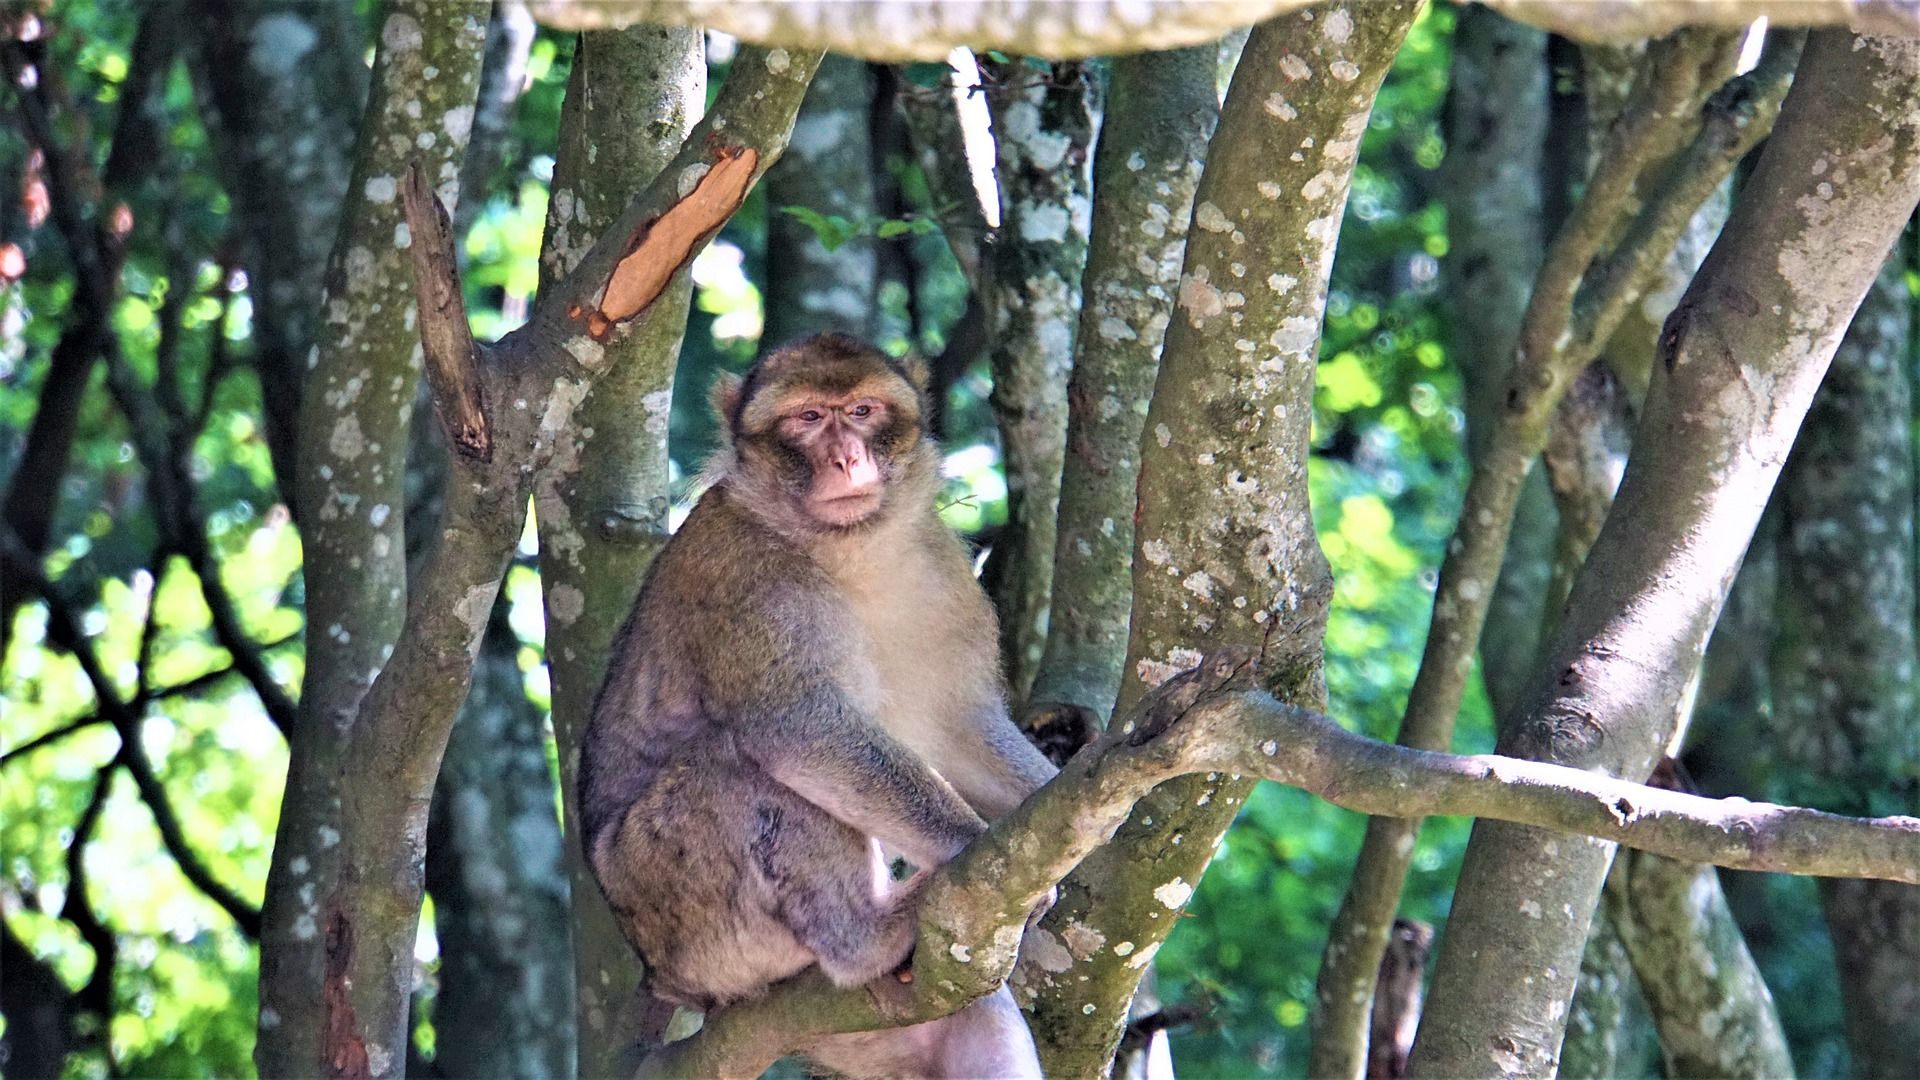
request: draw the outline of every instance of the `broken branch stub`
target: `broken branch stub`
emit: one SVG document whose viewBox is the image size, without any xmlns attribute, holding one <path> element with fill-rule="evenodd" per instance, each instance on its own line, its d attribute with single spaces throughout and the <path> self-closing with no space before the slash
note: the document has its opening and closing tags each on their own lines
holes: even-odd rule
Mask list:
<svg viewBox="0 0 1920 1080">
<path fill-rule="evenodd" d="M 462 455 L 488 463 L 492 458 L 492 435 L 485 402 L 484 383 L 479 367 L 481 351 L 471 334 L 460 283 L 450 216 L 427 182 L 419 161 L 409 164 L 402 191 L 418 305 L 418 321 L 426 370 L 435 409 L 451 445 Z"/>
<path fill-rule="evenodd" d="M 570 310 L 569 316 L 584 320 L 589 334 L 595 341 L 605 341 L 616 325 L 639 316 L 662 294 L 672 279 L 743 204 L 756 175 L 760 152 L 749 146 L 717 147 L 714 161 L 670 209 L 637 229 L 624 256 L 618 261 L 594 310 Z"/>
</svg>

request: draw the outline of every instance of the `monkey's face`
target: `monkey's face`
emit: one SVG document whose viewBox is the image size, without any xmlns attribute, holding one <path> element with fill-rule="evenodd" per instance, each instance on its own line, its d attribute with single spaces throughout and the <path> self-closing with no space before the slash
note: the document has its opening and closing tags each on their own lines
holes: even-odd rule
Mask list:
<svg viewBox="0 0 1920 1080">
<path fill-rule="evenodd" d="M 735 450 L 734 483 L 748 490 L 765 512 L 769 498 L 782 504 L 777 516 L 804 529 L 841 530 L 875 522 L 915 469 L 923 439 L 920 389 L 913 379 L 915 372 L 870 347 L 839 335 L 821 335 L 771 353 L 742 382 L 716 386 L 716 405 L 731 428 Z"/>
<path fill-rule="evenodd" d="M 796 484 L 792 487 L 803 511 L 817 523 L 831 527 L 848 527 L 865 521 L 881 508 L 891 478 L 882 464 L 890 464 L 886 436 L 893 425 L 892 406 L 885 397 L 870 395 L 825 395 L 809 392 L 782 404 L 775 434 L 787 453 Z"/>
</svg>

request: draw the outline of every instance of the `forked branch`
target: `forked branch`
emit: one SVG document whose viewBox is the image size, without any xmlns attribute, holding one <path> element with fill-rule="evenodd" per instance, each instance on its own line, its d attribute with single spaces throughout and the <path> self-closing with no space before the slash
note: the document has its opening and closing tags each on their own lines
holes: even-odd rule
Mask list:
<svg viewBox="0 0 1920 1080">
<path fill-rule="evenodd" d="M 1170 778 L 1202 771 L 1254 775 L 1305 790 L 1351 810 L 1380 815 L 1471 816 L 1523 823 L 1697 862 L 1745 869 L 1920 883 L 1920 817 L 1853 818 L 1738 799 L 1708 799 L 1560 766 L 1493 755 L 1462 756 L 1397 746 L 1352 733 L 1324 714 L 1283 704 L 1257 688 L 1250 651 L 1222 650 L 1154 691 L 1126 720 L 1071 760 L 1058 777 L 1005 817 L 938 874 L 924 895 L 911 984 L 840 990 L 813 972 L 785 984 L 766 997 L 711 1014 L 698 1034 L 660 1049 L 643 1064 L 643 1075 L 753 1075 L 817 1036 L 921 1022 L 953 1011 L 996 988 L 1013 968 L 1027 912 L 1125 820 L 1136 800 Z M 1146 964 L 1153 955 L 1144 949 L 1129 963 Z"/>
</svg>

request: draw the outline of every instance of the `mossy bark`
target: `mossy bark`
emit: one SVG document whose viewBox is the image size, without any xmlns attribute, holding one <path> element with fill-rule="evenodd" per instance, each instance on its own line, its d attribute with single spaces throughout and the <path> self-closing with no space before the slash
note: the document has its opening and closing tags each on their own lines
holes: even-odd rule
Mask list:
<svg viewBox="0 0 1920 1080">
<path fill-rule="evenodd" d="M 673 379 L 691 295 L 691 282 L 682 276 L 634 325 L 628 336 L 607 346 L 610 368 L 579 407 L 578 421 L 560 442 L 557 455 L 535 484 L 555 737 L 559 746 L 568 838 L 564 855 L 569 875 L 580 1076 L 610 1075 L 635 1038 L 641 966 L 616 925 L 574 835 L 578 744 L 606 667 L 611 642 L 634 600 L 650 561 L 666 539 L 670 498 L 667 438 Z M 560 280 L 672 157 L 705 106 L 706 67 L 701 35 L 692 30 L 637 27 L 627 31 L 587 33 L 580 38 L 566 96 L 540 270 L 543 289 Z"/>
<path fill-rule="evenodd" d="M 485 24 L 466 10 L 414 0 L 394 0 L 380 21 L 372 84 L 322 296 L 316 342 L 300 361 L 307 384 L 300 396 L 296 474 L 281 477 L 299 507 L 307 573 L 307 633 L 304 684 L 263 911 L 260 975 L 261 1013 L 255 1059 L 263 1076 L 311 1075 L 323 1071 L 324 1013 L 314 1001 L 327 961 L 322 900 L 337 886 L 343 867 L 341 794 L 347 741 L 363 698 L 400 637 L 407 586 L 404 529 L 406 453 L 417 378 L 414 286 L 398 188 L 400 170 L 413 158 L 452 199 L 475 99 Z M 405 1061 L 405 1044 L 385 1037 L 371 1049 L 390 1061 Z"/>
<path fill-rule="evenodd" d="M 1235 643 L 1256 650 L 1262 684 L 1285 702 L 1322 704 L 1321 642 L 1332 583 L 1308 511 L 1306 469 L 1314 370 L 1328 277 L 1354 165 L 1378 87 L 1417 8 L 1412 4 L 1324 4 L 1262 24 L 1249 37 L 1226 99 L 1199 187 L 1178 291 L 1141 447 L 1132 626 L 1120 697 L 1122 709 L 1211 649 Z M 1050 1074 L 1096 1076 L 1108 1068 L 1138 979 L 1172 927 L 1253 781 L 1211 773 L 1164 784 L 1135 807 L 1127 824 L 1063 884 L 1060 901 L 1032 935 L 1017 979 L 1035 1000 L 1034 1029 Z"/>
<path fill-rule="evenodd" d="M 1827 31 L 1813 35 L 1780 118 L 1726 230 L 1666 327 L 1636 451 L 1611 514 L 1577 582 L 1523 721 L 1501 739 L 1503 752 L 1631 776 L 1646 776 L 1666 744 L 1701 651 L 1798 424 L 1853 312 L 1920 196 L 1920 44 Z M 1416 1076 L 1549 1075 L 1555 1067 L 1582 942 L 1612 854 L 1611 846 L 1483 821 L 1474 830 L 1410 1072 Z M 1845 186 L 1821 178 L 1833 168 L 1847 173 Z"/>
<path fill-rule="evenodd" d="M 1048 633 L 1031 696 L 1035 701 L 1072 703 L 1107 719 L 1119 694 L 1132 599 L 1132 561 L 1140 441 L 1166 332 L 1172 316 L 1196 187 L 1219 112 L 1216 78 L 1219 48 L 1211 43 L 1185 50 L 1123 57 L 1113 62 L 1106 112 L 1094 164 L 1095 201 L 1079 323 L 1067 393 L 1068 416 Z"/>
<path fill-rule="evenodd" d="M 987 312 L 993 385 L 990 400 L 998 424 L 1008 492 L 1008 521 L 994 541 L 982 578 L 999 614 L 1002 657 L 1010 693 L 1017 700 L 1025 697 L 1041 658 L 1047 633 L 1068 415 L 1067 395 L 1092 213 L 1091 170 L 1095 128 L 1094 69 L 1085 63 L 1038 64 L 1018 60 L 981 62 L 996 147 L 996 174 L 1001 192 L 1000 225 L 982 263 L 982 293 Z"/>
<path fill-rule="evenodd" d="M 1891 259 L 1858 312 L 1794 448 L 1781 489 L 1784 528 L 1779 551 L 1780 587 L 1776 609 L 1775 704 L 1768 741 L 1777 755 L 1775 780 L 1791 798 L 1837 812 L 1920 813 L 1920 729 L 1913 721 L 1916 681 L 1914 471 L 1911 433 L 1913 352 L 1919 339 L 1906 279 L 1907 259 Z M 1820 893 L 1834 944 L 1848 1036 L 1857 1075 L 1876 1079 L 1920 1075 L 1920 1041 L 1912 1037 L 1912 1019 L 1920 1010 L 1920 888 L 1825 880 Z"/>
</svg>

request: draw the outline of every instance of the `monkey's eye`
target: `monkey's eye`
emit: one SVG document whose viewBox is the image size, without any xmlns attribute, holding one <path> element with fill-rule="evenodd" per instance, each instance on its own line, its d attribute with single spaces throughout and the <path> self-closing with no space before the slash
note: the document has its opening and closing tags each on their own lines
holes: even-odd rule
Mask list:
<svg viewBox="0 0 1920 1080">
<path fill-rule="evenodd" d="M 819 422 L 823 417 L 821 413 L 815 410 L 808 409 L 798 414 L 798 419 L 810 424 Z"/>
<path fill-rule="evenodd" d="M 851 415 L 857 418 L 866 418 L 874 411 L 872 406 L 868 404 L 861 404 L 854 407 L 851 411 Z"/>
</svg>

